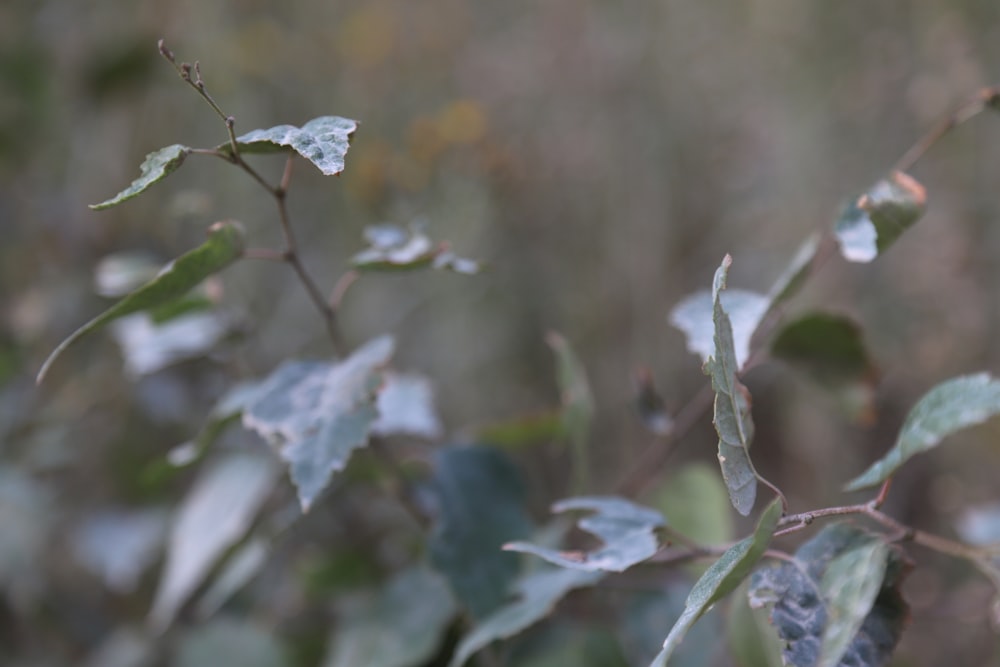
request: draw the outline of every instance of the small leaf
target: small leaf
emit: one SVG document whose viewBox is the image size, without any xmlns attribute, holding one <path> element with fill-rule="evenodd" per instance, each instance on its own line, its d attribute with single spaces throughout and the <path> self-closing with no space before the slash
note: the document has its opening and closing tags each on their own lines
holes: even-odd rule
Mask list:
<svg viewBox="0 0 1000 667">
<path fill-rule="evenodd" d="M 556 356 L 556 378 L 561 398 L 563 427 L 573 446 L 573 469 L 574 487 L 578 489 L 586 488 L 589 474 L 587 443 L 594 412 L 594 403 L 585 369 L 566 339 L 558 333 L 549 332 L 545 339 Z"/>
<path fill-rule="evenodd" d="M 349 149 L 351 137 L 358 127 L 357 121 L 335 116 L 322 116 L 311 120 L 300 128 L 290 125 L 281 125 L 266 129 L 253 130 L 237 138 L 237 144 L 241 153 L 271 153 L 292 150 L 315 165 L 324 175 L 337 175 L 345 169 L 345 157 Z M 233 148 L 227 143 L 219 146 L 217 150 L 231 154 Z"/>
<path fill-rule="evenodd" d="M 563 569 L 544 569 L 525 576 L 517 582 L 514 588 L 519 599 L 497 609 L 481 621 L 460 641 L 448 667 L 461 667 L 471 656 L 494 641 L 511 637 L 521 632 L 550 614 L 558 601 L 573 589 L 594 585 L 603 577 L 603 573 Z"/>
<path fill-rule="evenodd" d="M 367 343 L 342 362 L 334 363 L 288 361 L 275 370 L 243 413 L 243 425 L 268 441 L 288 464 L 292 481 L 297 488 L 302 510 L 306 511 L 329 483 L 333 472 L 344 469 L 354 449 L 366 445 L 373 422 L 377 420 L 376 393 L 383 381 L 381 370 L 389 361 L 394 349 L 393 338 L 382 336 Z"/>
<path fill-rule="evenodd" d="M 714 300 L 712 291 L 703 290 L 691 295 L 675 306 L 670 315 L 670 323 L 682 331 L 686 337 L 688 350 L 700 356 L 704 363 L 715 354 Z M 735 352 L 738 369 L 742 369 L 749 358 L 751 338 L 770 305 L 768 298 L 755 292 L 737 289 L 728 289 L 721 295 L 722 307 L 731 319 Z"/>
<path fill-rule="evenodd" d="M 387 272 L 406 271 L 426 268 L 445 269 L 464 274 L 474 274 L 480 272 L 481 266 L 479 262 L 458 257 L 448 249 L 448 244 L 443 242 L 435 243 L 425 234 L 423 222 L 414 222 L 409 228 L 388 224 L 370 226 L 365 229 L 365 238 L 369 244 L 368 248 L 355 255 L 351 260 L 352 267 L 360 271 L 373 271 Z"/>
<path fill-rule="evenodd" d="M 457 611 L 457 607 L 444 580 L 437 574 L 422 567 L 413 567 L 395 576 L 376 595 L 361 599 L 341 598 L 338 608 L 340 619 L 330 644 L 330 652 L 323 663 L 324 667 L 418 667 L 433 657 Z"/>
<path fill-rule="evenodd" d="M 926 192 L 923 186 L 907 174 L 895 170 L 884 180 L 880 181 L 847 208 L 836 223 L 835 232 L 842 254 L 848 261 L 864 263 L 870 262 L 885 251 L 902 233 L 922 217 L 926 206 Z"/>
<path fill-rule="evenodd" d="M 985 372 L 951 379 L 937 386 L 920 399 L 907 416 L 894 447 L 881 459 L 873 464 L 861 475 L 849 483 L 844 489 L 852 491 L 876 485 L 887 479 L 904 463 L 913 456 L 936 446 L 946 437 L 962 429 L 985 422 L 1000 412 L 1000 382 Z"/>
<path fill-rule="evenodd" d="M 710 374 L 715 395 L 713 420 L 719 437 L 718 458 L 732 504 L 741 515 L 747 516 L 752 509 L 756 498 L 757 474 L 749 457 L 749 449 L 754 433 L 754 426 L 751 418 L 749 393 L 739 380 L 738 375 L 740 366 L 735 352 L 733 328 L 721 300 L 732 258 L 727 254 L 715 275 L 713 289 L 714 352 L 705 365 L 705 372 Z"/>
<path fill-rule="evenodd" d="M 429 380 L 423 376 L 412 374 L 386 373 L 384 385 L 378 396 L 377 402 L 378 418 L 372 425 L 371 429 L 374 434 L 384 436 L 400 434 L 431 439 L 440 437 L 443 429 L 434 406 L 433 389 Z"/>
<path fill-rule="evenodd" d="M 503 543 L 526 537 L 531 533 L 532 525 L 524 505 L 524 486 L 518 471 L 508 459 L 498 451 L 483 447 L 452 447 L 437 451 L 434 458 L 434 475 L 429 489 L 436 515 L 429 543 L 431 564 L 447 578 L 455 595 L 474 616 L 483 617 L 501 605 L 507 597 L 509 587 L 517 575 L 519 568 L 517 555 L 500 551 Z"/>
<path fill-rule="evenodd" d="M 119 193 L 114 197 L 98 204 L 89 207 L 94 210 L 103 210 L 121 203 L 138 195 L 155 183 L 161 180 L 181 166 L 187 156 L 191 152 L 191 148 L 178 144 L 174 144 L 148 154 L 140 167 L 141 173 L 140 177 L 133 181 L 129 187 Z"/>
<path fill-rule="evenodd" d="M 558 513 L 573 510 L 592 510 L 597 513 L 582 519 L 577 523 L 580 528 L 598 537 L 605 544 L 601 548 L 587 552 L 562 552 L 522 542 L 509 543 L 504 546 L 505 550 L 533 554 L 562 567 L 591 571 L 604 571 L 623 572 L 628 568 L 653 556 L 659 548 L 655 530 L 666 525 L 661 513 L 617 497 L 578 497 L 563 500 L 553 504 L 552 511 Z"/>
<path fill-rule="evenodd" d="M 674 625 L 663 644 L 663 648 L 650 667 L 665 667 L 670 656 L 693 624 L 715 603 L 735 589 L 749 574 L 766 550 L 782 513 L 780 499 L 774 499 L 761 515 L 753 535 L 732 546 L 713 564 L 695 584 L 686 601 L 684 611 Z"/>
<path fill-rule="evenodd" d="M 162 631 L 168 627 L 179 609 L 197 588 L 222 554 L 246 534 L 258 510 L 272 490 L 276 478 L 274 466 L 264 457 L 245 455 L 231 455 L 203 471 L 181 505 L 173 524 L 168 542 L 166 564 L 149 617 L 152 626 Z"/>
<path fill-rule="evenodd" d="M 209 229 L 209 239 L 199 247 L 184 254 L 163 268 L 153 280 L 130 294 L 110 308 L 78 329 L 66 339 L 49 355 L 38 374 L 35 382 L 40 383 L 57 357 L 71 345 L 85 335 L 102 327 L 115 320 L 137 312 L 154 308 L 180 298 L 210 275 L 219 271 L 241 256 L 244 248 L 244 234 L 242 226 L 234 221 L 214 223 Z"/>
</svg>

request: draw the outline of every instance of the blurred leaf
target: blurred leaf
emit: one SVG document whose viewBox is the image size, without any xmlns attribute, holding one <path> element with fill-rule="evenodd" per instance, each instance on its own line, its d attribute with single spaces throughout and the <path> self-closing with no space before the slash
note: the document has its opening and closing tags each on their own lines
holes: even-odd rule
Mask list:
<svg viewBox="0 0 1000 667">
<path fill-rule="evenodd" d="M 689 591 L 689 582 L 669 583 L 662 592 L 646 592 L 631 596 L 625 607 L 624 616 L 619 624 L 619 634 L 630 665 L 645 665 L 650 663 L 662 648 L 664 627 L 676 621 L 684 611 L 685 599 Z M 719 617 L 714 607 L 706 613 L 687 635 L 684 642 L 671 657 L 670 664 L 674 667 L 710 667 L 719 664 L 720 635 L 722 631 Z"/>
<path fill-rule="evenodd" d="M 242 254 L 244 245 L 244 234 L 242 226 L 235 221 L 215 222 L 209 229 L 209 239 L 199 247 L 184 254 L 166 266 L 153 280 L 124 298 L 113 306 L 78 329 L 66 339 L 49 355 L 38 374 L 36 381 L 40 383 L 56 358 L 73 343 L 85 335 L 115 320 L 137 312 L 154 308 L 181 297 L 210 275 L 226 267 Z"/>
<path fill-rule="evenodd" d="M 496 640 L 512 637 L 536 623 L 551 613 L 557 602 L 573 589 L 594 585 L 603 577 L 604 573 L 562 569 L 539 570 L 518 580 L 514 586 L 514 591 L 518 599 L 499 608 L 482 620 L 460 641 L 448 667 L 461 667 L 470 657 Z"/>
<path fill-rule="evenodd" d="M 306 512 L 329 482 L 333 472 L 344 469 L 354 449 L 366 445 L 373 422 L 377 420 L 376 393 L 383 381 L 381 369 L 388 363 L 394 349 L 393 338 L 383 336 L 364 344 L 343 361 L 334 363 L 287 361 L 272 373 L 243 411 L 243 424 L 268 441 L 288 464 L 292 480 L 297 488 L 302 509 Z"/>
<path fill-rule="evenodd" d="M 213 311 L 184 315 L 160 324 L 155 323 L 148 313 L 136 313 L 112 323 L 112 334 L 121 348 L 125 359 L 126 372 L 133 379 L 156 372 L 177 362 L 198 357 L 208 353 L 229 332 L 229 325 L 225 318 Z"/>
<path fill-rule="evenodd" d="M 686 335 L 688 351 L 699 355 L 704 363 L 715 354 L 714 296 L 712 291 L 703 290 L 689 296 L 674 307 L 670 314 L 670 323 L 682 331 Z M 735 289 L 729 289 L 722 293 L 721 298 L 723 308 L 730 317 L 737 365 L 736 369 L 740 371 L 749 358 L 751 337 L 771 304 L 767 297 L 750 291 Z"/>
<path fill-rule="evenodd" d="M 623 572 L 628 568 L 653 556 L 660 547 L 655 532 L 666 523 L 658 512 L 617 497 L 577 497 L 563 500 L 553 504 L 552 511 L 558 513 L 573 510 L 592 510 L 597 513 L 581 519 L 577 524 L 581 529 L 598 537 L 605 544 L 601 548 L 587 552 L 575 551 L 559 551 L 523 542 L 515 542 L 504 545 L 505 550 L 533 554 L 562 567 L 582 570 Z"/>
<path fill-rule="evenodd" d="M 529 536 L 533 527 L 525 509 L 523 483 L 517 470 L 509 460 L 498 451 L 482 447 L 452 447 L 437 451 L 434 457 L 434 473 L 429 490 L 434 504 L 436 517 L 429 543 L 431 562 L 448 580 L 455 595 L 475 617 L 484 617 L 502 604 L 519 569 L 517 555 L 500 550 L 504 543 Z"/>
<path fill-rule="evenodd" d="M 415 567 L 394 576 L 380 592 L 358 605 L 341 604 L 341 620 L 332 638 L 329 655 L 323 663 L 324 667 L 417 667 L 426 663 L 434 654 L 443 640 L 445 632 L 457 611 L 457 607 L 444 580 L 437 574 L 423 567 Z"/>
<path fill-rule="evenodd" d="M 349 148 L 351 138 L 358 126 L 357 121 L 335 116 L 321 116 L 309 121 L 300 128 L 290 125 L 281 125 L 266 129 L 253 130 L 237 138 L 237 144 L 241 153 L 267 153 L 284 152 L 290 149 L 315 165 L 325 175 L 337 175 L 345 169 L 345 158 Z M 227 143 L 219 146 L 216 150 L 231 154 L 233 148 Z"/>
<path fill-rule="evenodd" d="M 80 563 L 99 575 L 108 588 L 117 593 L 129 593 L 135 590 L 143 573 L 157 559 L 166 534 L 167 514 L 161 507 L 141 510 L 108 510 L 97 512 L 86 517 L 73 533 L 71 543 L 76 556 Z"/>
<path fill-rule="evenodd" d="M 868 421 L 873 413 L 874 389 L 877 372 L 865 348 L 861 330 L 855 322 L 847 317 L 822 313 L 813 313 L 804 316 L 782 327 L 773 340 L 771 346 L 772 356 L 803 370 L 811 379 L 830 392 L 855 420 Z"/>
<path fill-rule="evenodd" d="M 558 333 L 548 332 L 546 340 L 556 356 L 556 378 L 561 397 L 563 428 L 573 444 L 573 468 L 574 488 L 581 490 L 588 486 L 589 468 L 587 443 L 594 412 L 594 402 L 585 369 L 566 339 Z"/>
<path fill-rule="evenodd" d="M 553 410 L 519 417 L 508 420 L 485 425 L 476 429 L 474 439 L 495 446 L 505 448 L 515 448 L 528 445 L 550 442 L 562 436 L 563 432 L 562 412 Z"/>
<path fill-rule="evenodd" d="M 528 641 L 526 646 L 519 643 L 514 649 L 514 654 L 507 664 L 514 664 L 518 667 L 563 667 L 570 665 L 577 667 L 628 667 L 628 663 L 623 659 L 617 640 L 609 628 L 602 627 L 598 624 L 560 623 L 553 622 L 543 630 L 543 636 L 540 640 Z"/>
<path fill-rule="evenodd" d="M 278 641 L 274 632 L 246 621 L 231 619 L 221 619 L 191 629 L 179 638 L 177 654 L 170 666 L 175 667 L 218 667 L 225 665 L 244 667 L 287 667 L 288 663 L 283 647 Z"/>
<path fill-rule="evenodd" d="M 723 553 L 719 560 L 712 564 L 695 584 L 686 601 L 684 610 L 668 634 L 661 651 L 654 660 L 651 667 L 665 667 L 671 655 L 694 623 L 715 603 L 736 588 L 748 576 L 767 548 L 782 513 L 781 501 L 776 498 L 768 506 L 761 515 L 753 535 L 739 542 Z"/>
<path fill-rule="evenodd" d="M 270 543 L 262 538 L 253 538 L 239 548 L 226 562 L 220 571 L 212 580 L 208 588 L 196 603 L 195 612 L 200 619 L 205 619 L 216 613 L 233 595 L 241 589 L 258 573 L 265 563 L 270 550 Z"/>
<path fill-rule="evenodd" d="M 426 234 L 422 223 L 418 222 L 410 225 L 408 229 L 397 225 L 387 224 L 369 226 L 365 228 L 365 238 L 370 247 L 356 254 L 351 260 L 352 266 L 359 271 L 404 271 L 427 268 L 445 269 L 464 274 L 474 274 L 480 272 L 482 268 L 479 262 L 459 257 L 449 250 L 446 243 L 434 243 Z"/>
<path fill-rule="evenodd" d="M 0 571 L 0 590 L 10 606 L 16 609 L 30 606 L 36 601 L 45 582 L 39 564 L 55 520 L 54 504 L 49 490 L 35 479 L 14 468 L 0 466 Z"/>
<path fill-rule="evenodd" d="M 664 400 L 657 390 L 651 373 L 647 368 L 640 368 L 634 373 L 635 397 L 635 403 L 637 411 L 643 423 L 650 432 L 658 436 L 667 436 L 673 430 L 673 420 L 667 411 Z"/>
<path fill-rule="evenodd" d="M 136 629 L 121 627 L 111 632 L 89 656 L 82 667 L 150 667 L 155 664 L 156 648 L 154 641 Z"/>
<path fill-rule="evenodd" d="M 441 437 L 443 429 L 435 409 L 433 389 L 429 380 L 422 375 L 387 372 L 385 376 L 384 384 L 378 396 L 376 405 L 379 416 L 371 427 L 372 433 L 382 436 L 401 434 L 433 440 Z"/>
<path fill-rule="evenodd" d="M 730 256 L 726 255 L 713 280 L 713 292 L 714 352 L 705 365 L 705 372 L 710 375 L 715 396 L 713 421 L 719 436 L 718 457 L 732 504 L 741 515 L 747 516 L 753 508 L 756 497 L 757 474 L 749 457 L 749 449 L 754 433 L 754 427 L 750 412 L 750 394 L 739 380 L 738 375 L 740 366 L 735 352 L 733 330 L 730 320 L 721 302 L 721 296 L 725 287 L 728 269 L 732 261 Z"/>
<path fill-rule="evenodd" d="M 814 233 L 799 248 L 791 261 L 768 292 L 767 298 L 771 307 L 789 299 L 799 290 L 807 277 L 820 248 L 823 239 L 820 234 Z"/>
<path fill-rule="evenodd" d="M 977 546 L 1000 545 L 1000 503 L 988 504 L 965 508 L 962 513 L 956 525 L 956 531 L 964 542 Z"/>
<path fill-rule="evenodd" d="M 864 263 L 870 262 L 885 251 L 902 233 L 922 217 L 926 206 L 926 192 L 923 186 L 907 174 L 895 170 L 884 180 L 880 181 L 847 208 L 835 225 L 835 232 L 842 254 L 848 261 Z"/>
<path fill-rule="evenodd" d="M 244 536 L 252 523 L 258 510 L 270 493 L 275 482 L 276 472 L 268 459 L 249 455 L 231 455 L 218 461 L 203 471 L 179 508 L 171 529 L 167 549 L 166 564 L 149 618 L 153 627 L 161 630 L 169 626 L 179 609 L 201 583 L 221 555 Z"/>
<path fill-rule="evenodd" d="M 161 266 L 147 254 L 135 252 L 123 252 L 109 255 L 102 258 L 95 269 L 94 276 L 95 292 L 102 297 L 121 298 L 155 277 Z"/>
<path fill-rule="evenodd" d="M 783 654 L 785 664 L 794 667 L 815 667 L 820 657 L 821 645 L 830 617 L 834 614 L 829 595 L 843 596 L 836 604 L 841 619 L 854 617 L 854 612 L 846 612 L 838 606 L 856 596 L 848 591 L 837 591 L 838 582 L 845 583 L 839 574 L 850 571 L 853 555 L 839 562 L 828 580 L 825 576 L 835 559 L 860 548 L 859 556 L 875 540 L 882 539 L 848 523 L 837 523 L 828 526 L 797 550 L 794 562 L 779 562 L 760 569 L 752 577 L 749 592 L 750 605 L 756 609 L 773 604 L 770 616 L 771 622 L 786 645 Z M 888 664 L 893 650 L 900 637 L 907 618 L 907 607 L 898 589 L 909 567 L 898 549 L 887 547 L 889 557 L 877 568 L 884 572 L 875 600 L 838 664 L 842 667 L 853 665 L 879 667 Z M 868 587 L 868 572 L 856 571 L 864 564 L 856 563 L 854 575 Z M 858 603 L 868 603 L 858 598 Z"/>
<path fill-rule="evenodd" d="M 141 175 L 127 188 L 112 198 L 95 205 L 89 205 L 92 210 L 103 210 L 119 204 L 140 194 L 152 185 L 158 182 L 180 167 L 192 149 L 179 144 L 174 144 L 148 154 L 140 167 Z"/>
<path fill-rule="evenodd" d="M 727 489 L 716 472 L 707 463 L 695 462 L 683 466 L 668 478 L 650 497 L 650 503 L 663 513 L 671 529 L 700 544 L 715 544 L 727 542 L 733 538 L 734 529 Z"/>
<path fill-rule="evenodd" d="M 1000 412 L 1000 381 L 993 379 L 987 372 L 955 378 L 938 385 L 922 397 L 909 413 L 893 448 L 881 459 L 873 464 L 861 475 L 849 483 L 844 489 L 851 491 L 879 484 L 888 478 L 904 463 L 913 456 L 936 446 L 946 437 L 962 429 L 985 422 Z"/>
<path fill-rule="evenodd" d="M 784 645 L 771 625 L 766 610 L 750 608 L 747 598 L 747 586 L 745 581 L 733 597 L 729 609 L 725 626 L 731 656 L 740 667 L 783 667 L 782 650 Z"/>
</svg>

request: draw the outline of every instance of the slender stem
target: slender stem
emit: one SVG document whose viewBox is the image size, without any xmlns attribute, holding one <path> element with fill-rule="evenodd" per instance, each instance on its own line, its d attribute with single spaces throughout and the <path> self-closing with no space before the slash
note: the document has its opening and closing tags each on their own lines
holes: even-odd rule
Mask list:
<svg viewBox="0 0 1000 667">
<path fill-rule="evenodd" d="M 357 270 L 351 269 L 343 274 L 336 282 L 330 296 L 328 302 L 331 308 L 338 310 L 348 290 L 362 275 Z"/>
</svg>

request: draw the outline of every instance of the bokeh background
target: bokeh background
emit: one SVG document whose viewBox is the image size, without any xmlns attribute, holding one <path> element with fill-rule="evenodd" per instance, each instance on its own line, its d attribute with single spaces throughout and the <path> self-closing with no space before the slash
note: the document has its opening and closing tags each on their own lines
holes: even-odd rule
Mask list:
<svg viewBox="0 0 1000 667">
<path fill-rule="evenodd" d="M 342 176 L 331 180 L 297 164 L 289 200 L 307 264 L 325 287 L 342 275 L 368 224 L 426 219 L 428 232 L 463 255 L 489 261 L 490 271 L 474 277 L 435 273 L 367 277 L 351 288 L 340 311 L 346 337 L 354 345 L 385 331 L 397 335 L 397 363 L 432 377 L 444 425 L 457 438 L 487 424 L 547 409 L 559 402 L 546 331 L 562 332 L 586 366 L 598 410 L 591 442 L 596 491 L 609 491 L 652 440 L 634 412 L 633 369 L 647 366 L 673 412 L 706 382 L 666 315 L 683 296 L 707 285 L 725 252 L 735 256 L 729 284 L 765 291 L 809 233 L 829 226 L 845 202 L 872 183 L 936 120 L 1000 75 L 1000 5 L 989 0 L 665 2 L 403 0 L 158 2 L 6 0 L 0 5 L 0 585 L 0 656 L 16 665 L 81 664 L 116 627 L 140 622 L 148 606 L 151 574 L 129 593 L 113 592 L 73 557 L 72 531 L 97 509 L 169 505 L 182 495 L 191 477 L 147 485 L 139 473 L 197 430 L 213 401 L 235 377 L 263 376 L 285 357 L 330 355 L 320 321 L 286 266 L 246 262 L 224 273 L 218 286 L 236 332 L 211 354 L 138 378 L 128 376 L 112 336 L 97 334 L 66 354 L 41 390 L 31 378 L 52 346 L 107 303 L 93 291 L 93 268 L 109 253 L 139 250 L 163 262 L 199 243 L 209 222 L 228 217 L 244 222 L 256 247 L 281 244 L 272 205 L 244 175 L 214 159 L 195 160 L 138 199 L 104 213 L 87 209 L 127 185 L 147 152 L 172 143 L 211 147 L 226 139 L 221 123 L 156 53 L 161 36 L 181 60 L 200 60 L 209 89 L 242 131 L 333 114 L 361 120 Z M 928 187 L 929 213 L 883 257 L 863 267 L 832 260 L 787 308 L 791 314 L 822 308 L 856 317 L 880 373 L 872 420 L 850 420 L 822 390 L 781 364 L 763 364 L 747 377 L 759 430 L 753 454 L 760 470 L 787 490 L 795 509 L 843 503 L 839 486 L 889 447 L 908 407 L 933 384 L 962 373 L 1000 368 L 1000 115 L 980 117 L 944 138 L 912 173 Z M 913 616 L 895 665 L 988 664 L 998 644 L 987 617 L 992 590 L 965 565 L 914 550 L 918 567 L 907 583 Z M 914 460 L 899 476 L 886 510 L 917 527 L 952 535 L 966 508 L 1000 500 L 997 424 L 955 436 L 944 451 Z M 566 493 L 565 448 L 545 444 L 517 449 L 540 520 L 548 503 Z M 707 414 L 663 463 L 662 479 L 688 460 L 714 460 L 714 437 Z M 276 608 L 266 622 L 288 629 L 295 615 Z M 261 170 L 277 179 L 282 161 L 260 160 Z M 298 544 L 331 531 L 315 521 Z"/>
</svg>

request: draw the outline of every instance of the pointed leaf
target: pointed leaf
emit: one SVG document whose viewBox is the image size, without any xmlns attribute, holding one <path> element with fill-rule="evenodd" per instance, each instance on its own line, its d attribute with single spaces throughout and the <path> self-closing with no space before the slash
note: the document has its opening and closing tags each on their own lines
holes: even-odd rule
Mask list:
<svg viewBox="0 0 1000 667">
<path fill-rule="evenodd" d="M 461 639 L 450 662 L 448 667 L 460 667 L 474 654 L 496 640 L 511 637 L 521 632 L 551 613 L 557 602 L 573 589 L 594 585 L 603 577 L 603 573 L 563 569 L 546 569 L 527 575 L 516 583 L 515 592 L 519 599 L 497 609 L 473 628 L 471 632 Z"/>
<path fill-rule="evenodd" d="M 899 236 L 923 215 L 926 205 L 926 192 L 922 185 L 906 173 L 894 171 L 885 179 L 879 182 L 846 209 L 836 224 L 835 231 L 842 255 L 850 262 L 869 263 L 885 251 Z"/>
<path fill-rule="evenodd" d="M 351 138 L 358 125 L 357 121 L 335 116 L 322 116 L 311 120 L 300 128 L 290 125 L 281 125 L 266 129 L 253 130 L 237 138 L 237 144 L 241 153 L 271 153 L 291 150 L 313 163 L 324 175 L 337 175 L 345 169 L 345 157 L 348 151 Z M 233 150 L 228 143 L 219 146 L 217 150 L 228 153 Z"/>
<path fill-rule="evenodd" d="M 682 331 L 686 337 L 688 350 L 700 356 L 704 362 L 715 355 L 714 299 L 712 291 L 702 290 L 684 299 L 670 313 L 670 323 Z M 749 358 L 751 338 L 770 306 L 769 298 L 754 292 L 737 289 L 729 289 L 721 294 L 722 308 L 729 314 L 732 329 L 737 368 L 741 369 Z"/>
<path fill-rule="evenodd" d="M 517 555 L 501 551 L 503 543 L 525 537 L 531 533 L 532 525 L 524 505 L 524 487 L 519 472 L 508 459 L 498 451 L 483 447 L 451 447 L 437 452 L 434 458 L 434 474 L 429 491 L 437 514 L 429 543 L 431 562 L 448 580 L 455 595 L 474 616 L 483 617 L 502 604 L 519 569 Z"/>
<path fill-rule="evenodd" d="M 718 456 L 723 476 L 733 505 L 740 514 L 747 516 L 752 509 L 756 498 L 757 474 L 749 457 L 749 449 L 754 433 L 754 426 L 751 418 L 749 393 L 738 379 L 739 366 L 734 345 L 733 328 L 721 300 L 732 258 L 727 254 L 714 277 L 713 289 L 714 352 L 705 365 L 705 371 L 710 375 L 715 396 L 713 420 L 719 437 Z"/>
<path fill-rule="evenodd" d="M 272 490 L 276 477 L 276 471 L 272 463 L 262 456 L 232 455 L 203 471 L 181 506 L 172 526 L 168 542 L 166 564 L 149 618 L 155 629 L 164 630 L 170 624 L 181 606 L 197 588 L 221 555 L 246 534 L 258 510 Z"/>
<path fill-rule="evenodd" d="M 367 343 L 344 360 L 336 363 L 287 361 L 275 370 L 243 413 L 243 424 L 268 441 L 288 464 L 292 481 L 297 488 L 302 509 L 306 512 L 329 482 L 333 473 L 344 468 L 354 450 L 366 444 L 373 424 L 377 419 L 376 394 L 383 381 L 381 370 L 389 361 L 394 349 L 393 338 L 382 336 Z"/>
<path fill-rule="evenodd" d="M 174 144 L 148 154 L 140 167 L 141 173 L 140 177 L 133 181 L 130 186 L 112 198 L 95 205 L 90 205 L 90 209 L 99 210 L 106 209 L 121 203 L 138 195 L 155 183 L 161 180 L 181 166 L 187 156 L 191 152 L 191 148 L 178 144 Z"/>
<path fill-rule="evenodd" d="M 653 556 L 659 548 L 655 530 L 666 525 L 661 513 L 617 497 L 578 497 L 563 500 L 553 504 L 552 511 L 558 513 L 573 510 L 592 510 L 597 513 L 582 519 L 577 523 L 580 528 L 598 537 L 605 545 L 601 548 L 587 552 L 572 551 L 568 552 L 545 548 L 523 542 L 510 543 L 504 546 L 505 550 L 534 554 L 550 562 L 567 568 L 591 571 L 604 571 L 623 572 L 628 568 Z"/>
<path fill-rule="evenodd" d="M 674 625 L 663 644 L 663 648 L 650 667 L 665 667 L 669 658 L 690 628 L 711 606 L 734 590 L 749 574 L 766 550 L 782 513 L 780 499 L 774 499 L 761 515 L 753 535 L 732 546 L 709 568 L 695 584 L 686 601 L 684 611 Z"/>
<path fill-rule="evenodd" d="M 907 416 L 894 447 L 881 459 L 873 464 L 861 475 L 844 487 L 849 492 L 878 484 L 889 478 L 900 466 L 913 456 L 936 446 L 946 437 L 962 429 L 985 422 L 1000 412 L 1000 382 L 985 372 L 951 379 L 937 386 L 920 399 Z"/>
<path fill-rule="evenodd" d="M 244 248 L 244 232 L 242 226 L 234 221 L 216 222 L 210 227 L 208 240 L 199 247 L 184 254 L 163 268 L 153 280 L 130 294 L 110 308 L 78 329 L 66 339 L 49 355 L 38 374 L 36 382 L 40 383 L 57 357 L 72 344 L 87 334 L 98 329 L 115 320 L 130 314 L 154 308 L 180 298 L 210 275 L 219 271 L 241 256 Z"/>
</svg>

